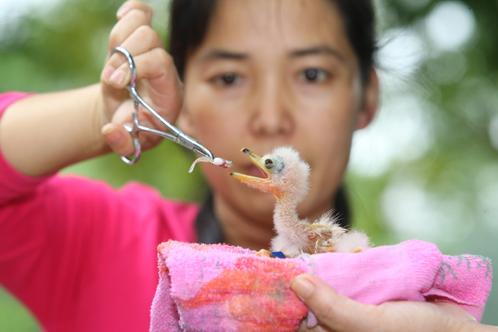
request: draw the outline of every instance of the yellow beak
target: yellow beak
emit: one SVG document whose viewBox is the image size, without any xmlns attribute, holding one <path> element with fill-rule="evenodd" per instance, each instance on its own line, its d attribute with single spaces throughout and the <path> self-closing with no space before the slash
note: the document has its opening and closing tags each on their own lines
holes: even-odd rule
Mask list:
<svg viewBox="0 0 498 332">
<path fill-rule="evenodd" d="M 254 153 L 248 148 L 245 148 L 240 151 L 248 156 L 252 163 L 266 175 L 266 177 L 261 177 L 253 176 L 236 172 L 229 173 L 230 175 L 239 181 L 251 187 L 267 193 L 272 193 L 275 197 L 280 198 L 282 193 L 279 189 L 274 186 L 271 180 L 272 174 L 268 171 L 263 162 L 262 157 Z"/>
</svg>

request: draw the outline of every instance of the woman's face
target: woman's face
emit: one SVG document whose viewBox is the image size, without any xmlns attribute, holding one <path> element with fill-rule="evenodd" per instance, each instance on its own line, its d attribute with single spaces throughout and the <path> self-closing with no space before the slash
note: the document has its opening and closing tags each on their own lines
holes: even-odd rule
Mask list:
<svg viewBox="0 0 498 332">
<path fill-rule="evenodd" d="M 362 100 L 365 93 L 361 85 L 357 60 L 344 29 L 340 14 L 329 0 L 295 0 L 291 1 L 271 0 L 220 0 L 203 43 L 188 59 L 185 74 L 185 101 L 182 122 L 183 128 L 219 156 L 234 161 L 233 170 L 246 173 L 254 172 L 252 164 L 240 150 L 245 146 L 262 155 L 278 146 L 289 145 L 297 149 L 311 167 L 310 192 L 299 208 L 302 215 L 314 215 L 330 208 L 330 203 L 342 179 L 348 160 L 352 135 L 355 128 L 366 125 L 369 111 Z M 273 197 L 245 186 L 230 177 L 226 170 L 206 165 L 203 170 L 216 196 L 231 208 L 255 220 L 270 222 L 274 203 Z"/>
</svg>

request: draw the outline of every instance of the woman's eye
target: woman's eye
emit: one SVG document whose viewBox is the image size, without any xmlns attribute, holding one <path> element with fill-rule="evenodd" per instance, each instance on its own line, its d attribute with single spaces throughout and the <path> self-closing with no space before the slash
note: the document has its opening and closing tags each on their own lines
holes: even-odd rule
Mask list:
<svg viewBox="0 0 498 332">
<path fill-rule="evenodd" d="M 322 69 L 316 68 L 307 68 L 300 73 L 300 79 L 306 82 L 311 83 L 320 83 L 326 81 L 329 77 L 330 76 L 328 72 Z"/>
<path fill-rule="evenodd" d="M 228 87 L 233 86 L 239 83 L 241 79 L 241 78 L 238 74 L 232 73 L 225 73 L 217 76 L 213 79 L 216 84 L 223 87 Z"/>
</svg>

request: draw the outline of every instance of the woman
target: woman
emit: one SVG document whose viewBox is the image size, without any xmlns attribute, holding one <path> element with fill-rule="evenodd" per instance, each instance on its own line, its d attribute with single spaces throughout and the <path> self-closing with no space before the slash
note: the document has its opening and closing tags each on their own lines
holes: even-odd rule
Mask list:
<svg viewBox="0 0 498 332">
<path fill-rule="evenodd" d="M 244 187 L 228 177 L 225 170 L 206 165 L 203 169 L 212 191 L 212 201 L 199 210 L 197 206 L 164 200 L 149 188 L 132 184 L 116 192 L 104 184 L 78 178 L 53 175 L 65 166 L 109 152 L 109 146 L 116 154 L 127 155 L 133 151 L 131 141 L 122 124 L 129 122 L 132 108 L 125 89 L 129 76 L 124 59 L 114 54 L 106 62 L 99 84 L 77 90 L 34 96 L 4 95 L 1 100 L 5 111 L 0 123 L 1 168 L 0 189 L 0 253 L 0 281 L 32 310 L 45 328 L 59 330 L 105 330 L 138 331 L 147 329 L 149 305 L 157 282 L 155 248 L 158 243 L 170 239 L 208 242 L 222 240 L 228 243 L 256 249 L 267 247 L 273 235 L 271 219 L 273 203 L 272 198 Z M 377 111 L 378 81 L 373 65 L 374 41 L 372 4 L 369 0 L 271 1 L 266 0 L 244 1 L 179 1 L 172 2 L 171 56 L 165 51 L 159 37 L 150 26 L 152 10 L 144 4 L 133 1 L 125 3 L 117 12 L 118 20 L 110 35 L 109 50 L 121 44 L 135 56 L 142 92 L 160 113 L 173 122 L 178 120 L 183 129 L 222 157 L 233 160 L 234 168 L 248 172 L 254 171 L 238 150 L 245 145 L 263 154 L 278 145 L 293 145 L 312 167 L 311 191 L 300 207 L 300 214 L 312 219 L 333 207 L 348 159 L 353 131 L 368 125 Z M 458 311 L 456 322 L 464 321 L 463 314 L 454 307 L 447 309 L 437 305 L 408 303 L 375 307 L 365 307 L 338 296 L 318 281 L 305 276 L 297 279 L 292 286 L 317 315 L 323 327 L 339 331 L 353 329 L 370 331 L 377 326 L 399 329 L 397 312 L 404 310 L 436 330 L 454 326 L 447 322 L 448 311 Z M 332 302 L 302 292 L 302 278 L 311 280 Z M 343 307 L 359 315 L 352 318 L 332 309 Z M 153 147 L 159 142 L 151 137 L 142 137 L 144 146 Z"/>
</svg>

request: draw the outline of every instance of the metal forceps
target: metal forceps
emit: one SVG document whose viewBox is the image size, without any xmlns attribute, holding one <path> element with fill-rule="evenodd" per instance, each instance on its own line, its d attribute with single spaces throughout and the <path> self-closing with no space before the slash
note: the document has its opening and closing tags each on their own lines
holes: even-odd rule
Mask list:
<svg viewBox="0 0 498 332">
<path fill-rule="evenodd" d="M 132 114 L 132 125 L 125 125 L 126 130 L 130 133 L 133 142 L 134 152 L 131 156 L 121 156 L 122 161 L 128 164 L 134 164 L 140 159 L 141 153 L 141 145 L 139 139 L 139 132 L 141 131 L 160 136 L 183 146 L 188 149 L 200 154 L 206 160 L 218 166 L 229 167 L 230 162 L 220 158 L 215 158 L 212 152 L 201 144 L 167 121 L 144 100 L 140 96 L 136 88 L 137 78 L 137 72 L 135 63 L 132 55 L 124 48 L 120 47 L 115 47 L 111 53 L 120 53 L 126 57 L 131 75 L 130 83 L 128 84 L 127 88 L 134 103 L 135 110 Z M 148 112 L 157 120 L 168 129 L 171 133 L 147 127 L 140 123 L 138 116 L 141 107 Z"/>
</svg>

